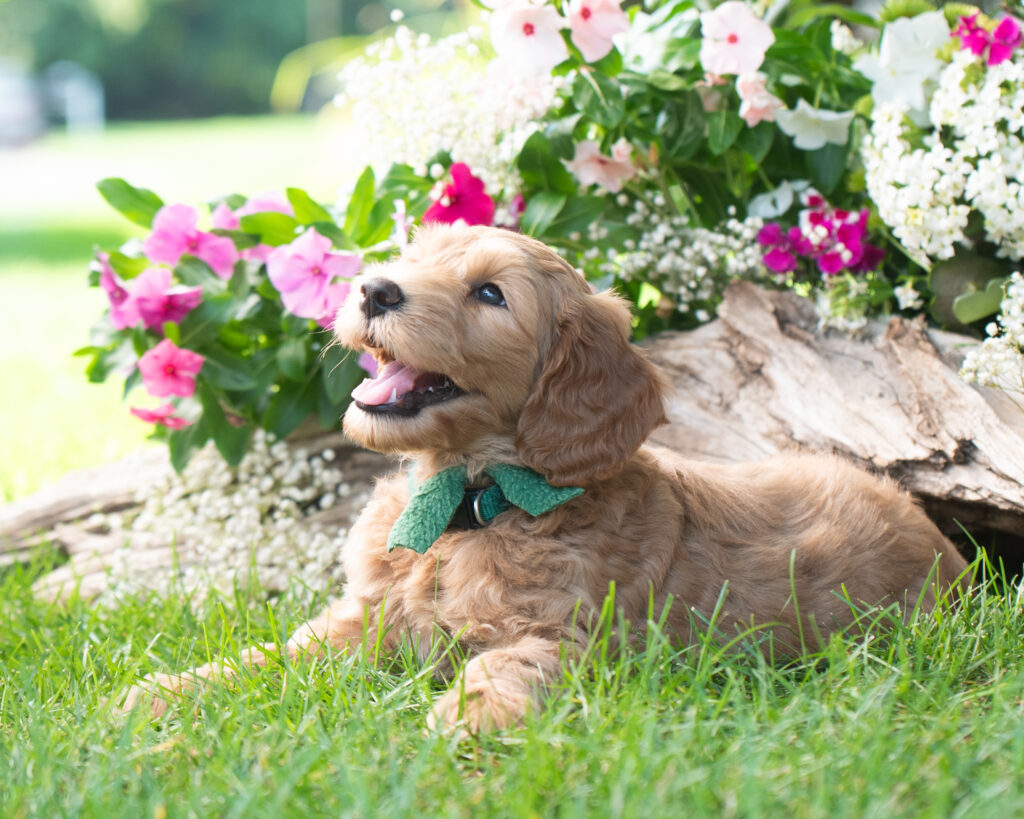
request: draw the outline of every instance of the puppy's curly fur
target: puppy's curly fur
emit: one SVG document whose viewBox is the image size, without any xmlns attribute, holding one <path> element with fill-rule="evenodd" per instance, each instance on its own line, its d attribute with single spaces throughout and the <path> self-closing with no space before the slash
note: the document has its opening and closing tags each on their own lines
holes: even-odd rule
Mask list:
<svg viewBox="0 0 1024 819">
<path fill-rule="evenodd" d="M 441 374 L 460 388 L 451 397 L 404 414 L 386 405 L 353 402 L 344 419 L 347 435 L 370 448 L 410 456 L 414 478 L 420 481 L 448 466 L 466 464 L 473 479 L 491 462 L 523 464 L 543 474 L 553 486 L 583 486 L 585 494 L 535 519 L 513 507 L 479 530 L 449 529 L 423 556 L 406 549 L 386 550 L 388 533 L 410 497 L 406 473 L 381 480 L 342 552 L 347 578 L 344 596 L 296 632 L 286 645 L 290 656 L 357 646 L 367 625 L 391 648 L 407 638 L 425 655 L 438 632 L 455 637 L 470 659 L 434 709 L 435 723 L 477 730 L 512 725 L 530 707 L 544 682 L 558 675 L 562 650 L 581 650 L 613 580 L 617 604 L 633 624 L 668 607 L 665 626 L 682 644 L 694 641 L 727 590 L 713 626 L 726 639 L 753 625 L 770 624 L 773 648 L 794 652 L 852 624 L 859 605 L 933 606 L 937 594 L 963 581 L 964 560 L 905 492 L 829 456 L 786 456 L 748 465 L 724 466 L 693 462 L 642 445 L 649 432 L 664 421 L 662 376 L 628 340 L 631 321 L 625 303 L 610 293 L 593 294 L 578 272 L 538 241 L 500 229 L 426 226 L 401 258 L 363 274 L 335 324 L 340 341 L 352 348 L 372 351 L 382 363 L 400 362 L 412 372 Z M 164 698 L 201 680 L 233 673 L 218 663 L 182 674 L 154 675 L 130 691 L 125 708 L 147 695 L 157 713 L 167 706 Z M 264 646 L 247 650 L 244 663 L 264 664 Z"/>
</svg>

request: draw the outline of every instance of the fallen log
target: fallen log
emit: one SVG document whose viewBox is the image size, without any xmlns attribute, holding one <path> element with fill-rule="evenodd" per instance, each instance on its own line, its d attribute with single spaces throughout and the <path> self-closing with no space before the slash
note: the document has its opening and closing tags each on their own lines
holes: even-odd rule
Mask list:
<svg viewBox="0 0 1024 819">
<path fill-rule="evenodd" d="M 1024 551 L 1024 412 L 999 391 L 967 385 L 956 373 L 966 349 L 977 342 L 964 336 L 929 329 L 919 320 L 871 321 L 858 337 L 819 332 L 813 304 L 789 291 L 768 291 L 745 282 L 729 287 L 717 320 L 692 332 L 661 334 L 644 342 L 650 357 L 670 375 L 669 424 L 654 433 L 654 441 L 692 458 L 725 462 L 756 460 L 787 450 L 832 451 L 870 470 L 891 475 L 920 498 L 928 512 L 946 532 L 963 543 L 961 524 L 984 545 L 988 534 L 996 532 L 1005 562 L 1019 570 Z M 146 486 L 161 486 L 171 471 L 163 448 L 152 448 L 105 467 L 73 473 L 48 489 L 0 509 L 0 564 L 27 559 L 42 542 L 57 545 L 69 561 L 38 581 L 37 590 L 47 597 L 65 596 L 77 581 L 85 597 L 105 592 L 116 564 L 121 572 L 143 574 L 175 564 L 198 565 L 203 547 L 173 542 L 172 533 L 128 531 L 109 524 L 109 511 L 131 512 Z M 346 482 L 359 490 L 343 497 L 335 506 L 308 514 L 301 525 L 326 531 L 347 530 L 361 506 L 375 476 L 395 466 L 393 460 L 347 445 L 338 432 L 301 437 L 289 444 L 309 459 L 329 450 Z"/>
</svg>

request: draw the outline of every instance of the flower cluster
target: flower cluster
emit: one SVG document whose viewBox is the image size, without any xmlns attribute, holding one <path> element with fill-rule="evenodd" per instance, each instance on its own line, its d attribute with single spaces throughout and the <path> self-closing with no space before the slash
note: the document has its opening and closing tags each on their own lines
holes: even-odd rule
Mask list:
<svg viewBox="0 0 1024 819">
<path fill-rule="evenodd" d="M 816 193 L 809 193 L 804 200 L 807 207 L 799 213 L 799 225 L 786 230 L 778 223 L 769 223 L 760 230 L 757 237 L 758 243 L 767 248 L 762 260 L 766 267 L 779 275 L 798 270 L 800 256 L 813 260 L 823 276 L 834 276 L 842 272 L 859 273 L 876 270 L 884 256 L 884 251 L 866 241 L 868 209 L 852 212 L 832 207 L 823 197 Z"/>
<path fill-rule="evenodd" d="M 958 247 L 971 248 L 977 242 L 969 223 L 972 212 L 980 215 L 984 239 L 996 245 L 996 255 L 1012 259 L 1024 258 L 1024 193 L 1020 182 L 1024 179 L 1024 61 L 1018 56 L 981 69 L 969 50 L 958 51 L 940 74 L 929 112 L 930 130 L 917 140 L 915 128 L 904 122 L 907 106 L 891 103 L 877 107 L 863 152 L 868 190 L 881 216 L 910 255 L 924 265 L 953 256 Z"/>
<path fill-rule="evenodd" d="M 986 331 L 988 336 L 979 347 L 969 350 L 962 365 L 961 376 L 967 381 L 997 388 L 1024 398 L 1024 277 L 1016 271 L 1008 282 L 997 320 L 989 324 Z"/>
<path fill-rule="evenodd" d="M 198 603 L 210 587 L 230 592 L 234 586 L 252 580 L 268 591 L 304 588 L 311 593 L 322 590 L 325 578 L 341 581 L 339 555 L 348 531 L 333 524 L 317 525 L 315 516 L 347 499 L 355 509 L 361 507 L 370 487 L 355 487 L 345 482 L 332 448 L 315 454 L 301 447 L 292 447 L 259 430 L 253 437 L 252 446 L 236 467 L 228 466 L 211 445 L 201 449 L 179 475 L 169 470 L 160 481 L 141 490 L 136 498 L 141 509 L 128 515 L 108 515 L 92 524 L 125 531 L 130 539 L 116 556 L 106 595 L 110 603 L 141 591 L 179 587 Z M 175 563 L 147 561 L 147 553 L 131 546 L 131 537 L 145 542 L 150 548 L 175 548 Z"/>
<path fill-rule="evenodd" d="M 486 66 L 481 51 L 484 34 L 479 28 L 435 40 L 400 26 L 393 36 L 369 47 L 364 56 L 349 61 L 339 75 L 341 90 L 335 103 L 348 109 L 360 128 L 358 151 L 380 174 L 394 163 L 408 164 L 425 177 L 429 164 L 440 155 L 448 155 L 454 163 L 464 163 L 483 179 L 489 194 L 516 187 L 515 159 L 528 136 L 538 127 L 537 120 L 554 104 L 564 80 L 546 75 L 524 75 L 496 65 Z"/>
<path fill-rule="evenodd" d="M 983 56 L 989 66 L 998 65 L 1011 58 L 1013 51 L 1019 47 L 1024 40 L 1020 26 L 1016 19 L 1010 16 L 1005 17 L 990 31 L 979 23 L 980 12 L 961 18 L 957 27 L 952 31 L 953 35 L 960 38 L 962 48 L 968 50 L 976 56 Z"/>
</svg>

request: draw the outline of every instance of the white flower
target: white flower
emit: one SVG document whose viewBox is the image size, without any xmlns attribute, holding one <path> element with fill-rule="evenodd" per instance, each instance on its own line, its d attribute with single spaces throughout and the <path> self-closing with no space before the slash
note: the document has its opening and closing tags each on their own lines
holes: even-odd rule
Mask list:
<svg viewBox="0 0 1024 819">
<path fill-rule="evenodd" d="M 850 28 L 837 18 L 832 20 L 830 25 L 831 43 L 833 49 L 847 55 L 851 55 L 855 53 L 863 46 L 863 42 L 856 37 Z"/>
<path fill-rule="evenodd" d="M 766 220 L 776 218 L 784 214 L 791 208 L 796 194 L 807 189 L 811 183 L 807 180 L 795 180 L 793 181 L 784 181 L 771 191 L 755 196 L 750 202 L 747 210 L 748 216 Z"/>
<path fill-rule="evenodd" d="M 838 112 L 818 109 L 813 107 L 805 99 L 800 99 L 795 110 L 781 110 L 776 113 L 776 120 L 780 129 L 789 136 L 793 137 L 795 146 L 802 150 L 816 150 L 827 144 L 845 145 L 848 141 L 849 127 L 854 115 L 854 111 Z"/>
<path fill-rule="evenodd" d="M 557 65 L 569 57 L 569 52 L 559 31 L 569 24 L 552 6 L 540 5 L 529 0 L 514 0 L 495 11 L 491 21 L 491 38 L 496 52 L 511 69 L 524 74 L 548 74 Z"/>
<path fill-rule="evenodd" d="M 912 284 L 908 283 L 894 288 L 894 294 L 897 299 L 899 310 L 915 310 L 923 307 L 923 301 L 918 293 Z"/>
<path fill-rule="evenodd" d="M 927 105 L 926 85 L 936 77 L 943 68 L 943 63 L 937 56 L 937 51 L 950 41 L 950 30 L 941 10 L 920 14 L 912 18 L 901 18 L 887 25 L 882 35 L 878 55 L 867 54 L 855 61 L 854 68 L 873 82 L 872 95 L 877 105 L 892 102 L 899 103 L 912 110 L 923 111 Z"/>
</svg>

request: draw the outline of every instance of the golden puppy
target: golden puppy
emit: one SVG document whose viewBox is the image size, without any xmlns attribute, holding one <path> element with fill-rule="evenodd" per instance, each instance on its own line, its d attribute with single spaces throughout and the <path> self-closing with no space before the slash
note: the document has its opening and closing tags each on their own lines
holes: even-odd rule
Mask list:
<svg viewBox="0 0 1024 819">
<path fill-rule="evenodd" d="M 357 646 L 367 626 L 391 648 L 408 639 L 425 655 L 438 632 L 457 640 L 469 658 L 452 687 L 434 706 L 434 722 L 476 729 L 507 726 L 522 716 L 545 681 L 559 676 L 561 649 L 582 649 L 612 581 L 618 605 L 633 624 L 667 608 L 666 628 L 684 645 L 709 623 L 724 587 L 727 591 L 712 628 L 726 640 L 752 625 L 770 625 L 773 644 L 787 652 L 820 645 L 832 632 L 850 625 L 861 605 L 933 606 L 936 594 L 959 581 L 966 563 L 906 493 L 829 456 L 787 456 L 752 465 L 722 466 L 693 462 L 641 446 L 651 429 L 664 422 L 662 378 L 629 339 L 630 317 L 624 302 L 609 293 L 593 294 L 581 276 L 545 245 L 503 229 L 427 226 L 400 259 L 365 271 L 336 321 L 339 340 L 353 349 L 371 351 L 381 364 L 379 376 L 357 388 L 343 424 L 348 435 L 368 448 L 409 456 L 409 470 L 381 481 L 342 551 L 347 580 L 343 596 L 286 643 L 289 656 Z M 159 688 L 166 697 L 201 679 L 233 673 L 218 663 L 181 675 L 154 675 L 130 691 L 125 708 Z M 254 647 L 242 661 L 265 663 L 264 651 Z M 151 705 L 159 713 L 167 704 L 157 695 Z"/>
</svg>

